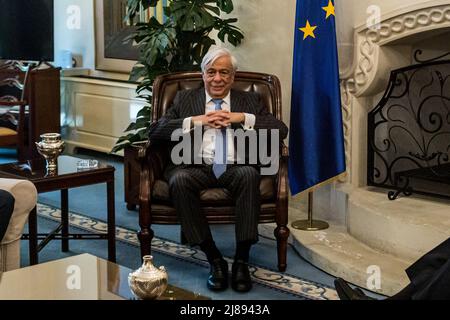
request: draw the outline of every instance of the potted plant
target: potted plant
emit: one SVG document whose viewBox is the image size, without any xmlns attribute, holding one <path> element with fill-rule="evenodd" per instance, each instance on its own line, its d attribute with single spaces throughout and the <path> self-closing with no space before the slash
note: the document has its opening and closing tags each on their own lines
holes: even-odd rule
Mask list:
<svg viewBox="0 0 450 320">
<path fill-rule="evenodd" d="M 119 138 L 112 152 L 125 149 L 125 175 L 125 186 L 126 200 L 129 208 L 133 208 L 138 202 L 136 192 L 131 192 L 127 186 L 138 189 L 139 169 L 136 165 L 137 161 L 131 157 L 136 157 L 137 151 L 131 147 L 143 143 L 147 140 L 151 114 L 151 96 L 153 80 L 160 74 L 182 71 L 200 70 L 200 65 L 204 56 L 216 41 L 210 36 L 213 31 L 217 31 L 217 37 L 223 42 L 227 41 L 236 47 L 241 42 L 244 36 L 236 25 L 237 18 L 221 18 L 222 13 L 230 14 L 234 9 L 232 0 L 170 0 L 164 10 L 164 21 L 160 22 L 154 16 L 147 22 L 138 22 L 134 24 L 136 30 L 132 37 L 139 48 L 139 57 L 136 64 L 130 74 L 130 80 L 139 82 L 137 89 L 138 97 L 144 98 L 148 104 L 138 112 L 136 120 L 128 126 L 123 136 Z M 133 21 L 138 13 L 151 7 L 156 7 L 161 0 L 128 0 L 127 4 L 128 14 L 126 19 Z"/>
</svg>

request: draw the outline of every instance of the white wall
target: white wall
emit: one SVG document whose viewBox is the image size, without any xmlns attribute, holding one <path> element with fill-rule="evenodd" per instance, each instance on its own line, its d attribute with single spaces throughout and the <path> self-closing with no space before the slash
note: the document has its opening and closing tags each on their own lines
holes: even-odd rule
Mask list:
<svg viewBox="0 0 450 320">
<path fill-rule="evenodd" d="M 293 50 L 293 42 L 295 15 L 295 8 L 296 0 L 284 0 L 280 1 L 266 0 L 234 0 L 235 8 L 231 15 L 238 18 L 238 26 L 243 30 L 245 37 L 243 43 L 235 49 L 230 45 L 228 46 L 237 56 L 241 70 L 263 72 L 274 74 L 278 76 L 281 82 L 283 97 L 283 118 L 286 123 L 289 123 L 289 117 L 291 89 Z"/>
<path fill-rule="evenodd" d="M 60 67 L 61 63 L 60 54 L 62 50 L 70 50 L 79 61 L 81 56 L 81 65 L 77 66 L 91 69 L 95 69 L 95 47 L 94 24 L 94 19 L 93 0 L 59 0 L 54 1 L 55 23 L 55 64 Z M 68 12 L 69 9 L 79 10 L 79 14 L 80 21 L 79 28 L 75 25 L 71 23 L 77 12 L 73 11 Z"/>
<path fill-rule="evenodd" d="M 379 6 L 382 16 L 390 14 L 395 11 L 401 11 L 407 7 L 409 8 L 429 2 L 437 2 L 433 0 L 340 0 L 344 3 L 353 7 L 354 17 L 354 27 L 359 26 L 365 23 L 367 18 L 367 8 L 374 5 Z M 449 0 L 443 0 L 442 3 L 449 3 Z"/>
</svg>

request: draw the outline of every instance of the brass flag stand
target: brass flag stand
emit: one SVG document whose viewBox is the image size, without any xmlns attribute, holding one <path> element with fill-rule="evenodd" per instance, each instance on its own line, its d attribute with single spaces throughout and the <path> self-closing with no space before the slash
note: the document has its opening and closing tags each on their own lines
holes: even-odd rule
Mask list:
<svg viewBox="0 0 450 320">
<path fill-rule="evenodd" d="M 311 192 L 308 192 L 308 219 L 306 220 L 299 220 L 295 221 L 290 225 L 295 229 L 296 229 L 308 231 L 314 231 L 321 230 L 329 228 L 329 224 L 327 222 L 319 220 L 313 220 L 313 191 L 309 191 Z"/>
</svg>

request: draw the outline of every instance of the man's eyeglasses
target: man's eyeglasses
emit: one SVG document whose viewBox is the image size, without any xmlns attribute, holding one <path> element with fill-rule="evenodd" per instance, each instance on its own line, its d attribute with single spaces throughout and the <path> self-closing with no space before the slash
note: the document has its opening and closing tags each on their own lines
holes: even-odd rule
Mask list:
<svg viewBox="0 0 450 320">
<path fill-rule="evenodd" d="M 206 71 L 206 76 L 211 79 L 215 77 L 218 72 L 220 76 L 223 79 L 227 79 L 234 73 L 230 70 L 225 69 L 223 70 L 217 70 L 211 69 Z"/>
</svg>

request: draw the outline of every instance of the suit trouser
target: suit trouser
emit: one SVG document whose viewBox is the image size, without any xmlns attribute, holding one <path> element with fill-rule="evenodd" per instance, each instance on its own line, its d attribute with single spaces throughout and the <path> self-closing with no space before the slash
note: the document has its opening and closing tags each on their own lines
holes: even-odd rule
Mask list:
<svg viewBox="0 0 450 320">
<path fill-rule="evenodd" d="M 416 300 L 421 300 L 450 299 L 450 238 L 449 238 L 427 253 L 407 269 L 406 272 L 415 288 L 412 299 Z"/>
<path fill-rule="evenodd" d="M 260 210 L 260 176 L 259 172 L 256 168 L 249 166 L 230 166 L 217 180 L 212 171 L 212 166 L 204 165 L 196 165 L 198 166 L 176 167 L 167 174 L 167 178 L 173 203 L 184 234 L 190 245 L 200 244 L 207 239 L 212 239 L 211 232 L 206 218 L 201 209 L 200 200 L 200 191 L 213 187 L 221 187 L 229 190 L 235 203 L 235 208 L 236 222 L 235 227 L 236 241 L 250 241 L 254 243 L 258 240 L 258 222 Z"/>
</svg>

